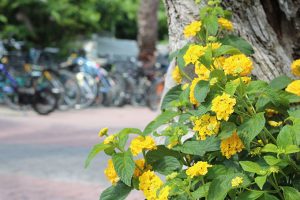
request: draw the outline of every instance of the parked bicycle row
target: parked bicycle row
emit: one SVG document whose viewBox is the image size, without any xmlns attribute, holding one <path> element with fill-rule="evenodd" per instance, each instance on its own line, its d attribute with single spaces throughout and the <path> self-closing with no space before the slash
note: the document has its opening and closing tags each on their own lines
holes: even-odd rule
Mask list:
<svg viewBox="0 0 300 200">
<path fill-rule="evenodd" d="M 156 110 L 159 104 L 164 85 L 164 75 L 168 65 L 168 61 L 166 56 L 158 56 L 157 62 L 146 70 L 142 65 L 135 57 L 125 57 L 113 55 L 100 55 L 102 62 L 98 63 L 86 57 L 84 51 L 78 51 L 73 53 L 60 63 L 57 58 L 58 50 L 53 48 L 38 49 L 32 48 L 25 50 L 24 43 L 12 39 L 0 42 L 0 55 L 1 59 L 0 68 L 0 101 L 14 109 L 19 109 L 31 107 L 39 114 L 48 114 L 57 109 L 66 110 L 74 108 L 79 109 L 100 105 L 109 106 L 123 106 L 127 104 L 143 106 L 148 106 L 151 110 Z"/>
</svg>

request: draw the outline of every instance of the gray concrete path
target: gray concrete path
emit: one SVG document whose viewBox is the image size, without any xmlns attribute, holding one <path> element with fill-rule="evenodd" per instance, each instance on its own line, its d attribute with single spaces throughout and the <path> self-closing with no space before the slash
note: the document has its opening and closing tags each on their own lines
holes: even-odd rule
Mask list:
<svg viewBox="0 0 300 200">
<path fill-rule="evenodd" d="M 63 112 L 56 112 L 48 116 L 39 116 L 32 112 L 21 113 L 0 107 L 0 200 L 92 200 L 99 199 L 99 195 L 104 189 L 110 185 L 104 176 L 103 171 L 106 166 L 107 158 L 104 154 L 100 154 L 94 161 L 88 169 L 84 169 L 83 165 L 90 148 L 101 140 L 97 135 L 98 131 L 103 127 L 109 127 L 111 132 L 115 132 L 126 127 L 133 127 L 142 128 L 155 117 L 156 113 L 152 112 L 146 108 L 135 108 L 131 107 L 119 108 L 94 108 L 83 110 L 74 110 Z M 127 199 L 144 199 L 140 192 L 135 192 Z"/>
</svg>

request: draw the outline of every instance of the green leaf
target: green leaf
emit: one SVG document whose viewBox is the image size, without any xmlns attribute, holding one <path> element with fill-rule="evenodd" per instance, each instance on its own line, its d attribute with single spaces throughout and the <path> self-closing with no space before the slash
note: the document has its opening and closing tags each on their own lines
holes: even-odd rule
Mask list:
<svg viewBox="0 0 300 200">
<path fill-rule="evenodd" d="M 242 187 L 247 187 L 250 183 L 250 182 L 247 176 L 241 173 L 235 173 L 233 174 L 229 174 L 217 177 L 212 182 L 209 189 L 207 200 L 224 200 L 227 194 L 232 188 L 231 182 L 233 178 L 238 177 L 236 176 L 241 177 L 243 178 L 243 182 L 241 186 Z"/>
<path fill-rule="evenodd" d="M 233 54 L 240 54 L 241 52 L 236 48 L 232 46 L 228 45 L 222 45 L 222 46 L 214 51 L 214 55 L 212 56 L 217 57 L 228 54 L 232 55 Z"/>
<path fill-rule="evenodd" d="M 128 139 L 128 135 L 131 134 L 135 134 L 142 135 L 142 131 L 138 130 L 140 129 L 134 128 L 126 128 L 122 130 L 118 133 L 119 141 L 119 146 L 122 148 L 124 148 L 126 144 Z"/>
<path fill-rule="evenodd" d="M 285 200 L 299 200 L 300 198 L 300 192 L 296 189 L 292 187 L 284 186 L 281 187 L 281 188 L 283 191 L 283 193 Z"/>
<path fill-rule="evenodd" d="M 250 172 L 252 173 L 261 174 L 262 169 L 260 165 L 254 162 L 248 161 L 241 161 L 239 162 L 244 171 Z"/>
<path fill-rule="evenodd" d="M 219 176 L 222 176 L 223 175 L 235 173 L 235 169 L 222 165 L 213 165 L 212 168 L 209 169 L 207 174 L 206 177 L 207 179 L 212 180 Z"/>
<path fill-rule="evenodd" d="M 258 176 L 255 178 L 255 182 L 261 190 L 262 190 L 267 178 L 267 175 L 263 176 Z"/>
<path fill-rule="evenodd" d="M 279 148 L 281 148 L 279 147 L 285 148 L 289 145 L 293 145 L 296 140 L 296 135 L 293 130 L 292 127 L 293 126 L 287 125 L 283 127 L 279 133 L 277 137 L 277 144 Z"/>
<path fill-rule="evenodd" d="M 92 149 L 89 154 L 85 162 L 85 168 L 87 168 L 92 160 L 99 152 L 103 151 L 111 146 L 109 144 L 105 144 L 101 143 L 100 144 L 96 144 Z"/>
<path fill-rule="evenodd" d="M 180 151 L 183 153 L 187 154 L 203 156 L 206 152 L 216 151 L 220 149 L 220 141 L 218 138 L 214 137 L 209 137 L 205 140 L 201 141 L 187 141 L 181 146 L 177 146 L 172 149 Z"/>
<path fill-rule="evenodd" d="M 127 196 L 128 196 L 132 189 L 123 183 L 122 182 L 118 182 L 115 186 L 112 186 L 108 188 L 101 193 L 100 200 L 125 200 Z"/>
<path fill-rule="evenodd" d="M 263 88 L 267 87 L 269 85 L 264 81 L 258 80 L 256 81 L 251 81 L 248 85 L 246 90 L 248 94 L 252 94 L 261 93 Z"/>
<path fill-rule="evenodd" d="M 299 118 L 300 118 L 300 109 L 296 109 L 298 110 L 292 110 L 288 111 L 290 117 Z"/>
<path fill-rule="evenodd" d="M 145 136 L 150 134 L 162 125 L 167 123 L 176 116 L 180 114 L 178 112 L 170 111 L 164 111 L 153 121 L 149 123 L 146 127 L 143 132 L 144 137 Z"/>
<path fill-rule="evenodd" d="M 221 131 L 218 136 L 221 140 L 223 140 L 231 136 L 232 136 L 233 132 L 235 132 L 237 128 L 235 124 L 232 122 L 222 122 L 221 127 Z"/>
<path fill-rule="evenodd" d="M 196 191 L 192 192 L 192 195 L 194 199 L 200 199 L 207 196 L 208 194 L 209 189 L 210 185 L 210 183 L 206 183 L 206 184 L 200 186 Z"/>
<path fill-rule="evenodd" d="M 126 185 L 131 186 L 131 181 L 135 168 L 135 163 L 133 159 L 133 157 L 130 151 L 127 151 L 123 153 L 117 153 L 112 156 L 112 160 L 114 165 L 114 167 L 117 173 L 120 178 Z"/>
<path fill-rule="evenodd" d="M 244 192 L 240 195 L 238 196 L 237 200 L 255 200 L 262 196 L 264 193 L 263 191 L 251 190 L 253 191 L 248 191 Z"/>
<path fill-rule="evenodd" d="M 157 149 L 153 150 L 147 152 L 145 159 L 146 159 L 147 163 L 154 163 L 159 160 L 161 160 L 166 156 L 171 156 L 176 158 L 179 159 L 181 158 L 180 154 L 178 152 L 167 148 L 163 145 L 159 145 L 158 144 Z"/>
<path fill-rule="evenodd" d="M 267 152 L 278 153 L 279 150 L 277 146 L 273 144 L 269 144 L 265 145 L 262 149 L 262 152 Z"/>
<path fill-rule="evenodd" d="M 218 18 L 214 15 L 207 15 L 209 16 L 205 17 L 203 21 L 204 25 L 205 26 L 208 33 L 208 35 L 212 35 L 213 36 L 217 34 L 218 30 Z"/>
<path fill-rule="evenodd" d="M 280 76 L 274 79 L 269 83 L 270 87 L 272 87 L 272 88 L 277 90 L 281 90 L 287 87 L 287 85 L 291 83 L 292 81 L 292 79 L 285 75 L 281 75 L 283 76 Z"/>
<path fill-rule="evenodd" d="M 282 160 L 277 158 L 273 156 L 265 156 L 263 157 L 267 164 L 271 166 L 275 165 L 281 162 Z"/>
<path fill-rule="evenodd" d="M 170 107 L 170 103 L 175 101 L 178 100 L 178 96 L 182 93 L 181 85 L 177 85 L 175 86 L 168 91 L 164 97 L 161 105 L 161 110 L 162 110 L 166 109 Z"/>
<path fill-rule="evenodd" d="M 171 174 L 172 172 L 180 170 L 182 167 L 181 163 L 179 161 L 176 157 L 170 156 L 166 156 L 161 159 L 158 160 L 153 163 L 149 163 L 153 168 L 153 170 L 161 174 L 166 175 Z"/>
<path fill-rule="evenodd" d="M 226 82 L 226 80 L 227 78 L 223 70 L 219 69 L 216 69 L 214 70 L 210 73 L 210 79 L 217 78 L 219 82 L 220 81 Z"/>
<path fill-rule="evenodd" d="M 240 81 L 229 81 L 231 82 L 227 82 L 225 86 L 225 90 L 224 92 L 231 95 L 232 96 L 234 95 L 237 89 L 240 84 Z"/>
<path fill-rule="evenodd" d="M 267 193 L 265 193 L 258 199 L 261 200 L 278 200 L 278 198 L 274 196 Z"/>
<path fill-rule="evenodd" d="M 200 57 L 200 62 L 208 69 L 212 68 L 211 67 L 212 59 L 212 51 L 209 47 L 208 50 L 207 48 L 204 55 Z"/>
<path fill-rule="evenodd" d="M 289 154 L 296 153 L 300 152 L 300 150 L 299 146 L 295 145 L 288 145 L 285 149 L 285 154 Z"/>
<path fill-rule="evenodd" d="M 198 82 L 196 86 L 194 91 L 195 97 L 199 103 L 200 103 L 204 102 L 210 89 L 210 87 L 208 86 L 210 86 L 208 81 L 204 81 L 202 80 Z"/>
<path fill-rule="evenodd" d="M 265 123 L 264 112 L 256 114 L 254 116 L 244 123 L 239 127 L 238 126 L 238 131 L 237 131 L 240 137 L 243 141 L 247 149 L 250 149 L 250 142 L 262 131 L 265 126 Z"/>
<path fill-rule="evenodd" d="M 254 51 L 251 45 L 244 39 L 240 37 L 233 35 L 228 35 L 221 39 L 221 43 L 224 45 L 229 45 L 234 47 L 238 49 L 243 53 L 247 55 L 250 55 L 254 53 Z"/>
</svg>

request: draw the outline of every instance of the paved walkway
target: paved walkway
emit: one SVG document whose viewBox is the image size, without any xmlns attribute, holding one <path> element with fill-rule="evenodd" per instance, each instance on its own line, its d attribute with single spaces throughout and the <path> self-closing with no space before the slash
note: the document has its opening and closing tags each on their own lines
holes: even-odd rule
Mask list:
<svg viewBox="0 0 300 200">
<path fill-rule="evenodd" d="M 100 128 L 105 127 L 109 127 L 111 132 L 115 132 L 125 127 L 133 127 L 142 128 L 155 117 L 156 113 L 150 111 L 146 108 L 134 108 L 130 107 L 122 108 L 103 108 L 80 110 L 75 110 L 64 112 L 56 112 L 48 116 L 39 116 L 32 112 L 21 113 L 12 111 L 0 106 L 0 200 L 88 200 L 99 199 L 99 195 L 104 189 L 110 185 L 103 174 L 103 170 L 106 166 L 107 158 L 104 154 L 99 154 L 88 169 L 84 169 L 83 165 L 90 148 L 101 140 L 97 135 Z M 127 199 L 143 199 L 143 197 L 139 192 L 135 192 Z"/>
</svg>

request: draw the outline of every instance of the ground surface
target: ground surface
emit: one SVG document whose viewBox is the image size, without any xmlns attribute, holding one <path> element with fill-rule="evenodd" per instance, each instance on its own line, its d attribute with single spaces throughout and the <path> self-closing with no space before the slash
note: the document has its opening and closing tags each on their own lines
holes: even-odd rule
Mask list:
<svg viewBox="0 0 300 200">
<path fill-rule="evenodd" d="M 39 116 L 32 112 L 21 113 L 12 111 L 0 106 L 0 200 L 94 200 L 99 199 L 99 195 L 106 187 L 110 185 L 103 174 L 103 170 L 106 166 L 107 158 L 104 154 L 100 154 L 94 161 L 88 169 L 83 168 L 84 161 L 91 147 L 102 140 L 96 135 L 101 127 L 109 127 L 111 133 L 126 127 L 133 127 L 142 128 L 155 117 L 156 113 L 150 111 L 146 108 L 136 108 L 128 107 L 120 109 L 118 108 L 96 108 L 84 110 L 75 110 L 64 112 L 56 112 L 48 116 Z M 135 192 L 127 199 L 143 199 L 142 194 Z"/>
</svg>

